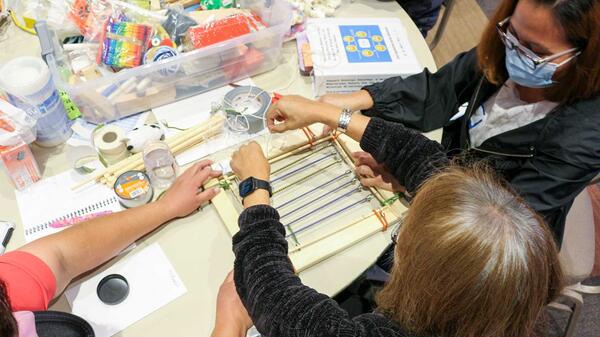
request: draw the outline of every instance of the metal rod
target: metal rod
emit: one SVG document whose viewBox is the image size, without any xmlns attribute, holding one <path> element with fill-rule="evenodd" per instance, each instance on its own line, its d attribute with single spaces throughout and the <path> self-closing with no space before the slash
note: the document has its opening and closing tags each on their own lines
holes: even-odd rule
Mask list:
<svg viewBox="0 0 600 337">
<path fill-rule="evenodd" d="M 316 176 L 315 174 L 309 174 L 277 190 L 273 191 L 272 195 L 274 195 L 283 191 L 293 186 L 303 182 L 307 180 Z M 341 159 L 339 159 L 334 162 L 329 164 L 320 170 L 324 170 L 332 166 L 341 162 Z"/>
<path fill-rule="evenodd" d="M 317 213 L 331 205 L 341 201 L 346 197 L 350 195 L 360 191 L 360 188 L 358 188 L 345 193 L 337 198 L 326 203 L 307 213 L 302 215 L 287 223 L 290 226 L 302 220 L 307 217 Z"/>
<path fill-rule="evenodd" d="M 294 202 L 323 188 L 340 179 L 348 175 L 353 172 L 349 170 L 348 170 L 341 175 L 330 180 L 304 193 L 292 199 L 287 201 L 280 205 L 274 206 L 273 207 L 277 209 L 280 209 Z"/>
<path fill-rule="evenodd" d="M 301 228 L 295 231 L 294 236 L 299 233 L 304 231 L 315 225 L 332 217 L 344 211 L 354 207 L 357 205 L 367 202 L 371 200 L 372 196 L 368 196 L 349 205 L 344 207 L 329 214 L 313 222 L 308 225 Z M 291 235 L 287 235 L 286 238 L 290 236 Z M 297 242 L 297 240 L 294 241 Z"/>
<path fill-rule="evenodd" d="M 312 199 L 306 203 L 297 207 L 296 208 L 281 216 L 279 218 L 283 218 L 295 213 L 299 210 L 300 210 L 324 198 L 329 196 L 334 193 L 345 188 L 350 185 L 354 184 L 356 181 L 356 179 L 352 179 L 330 191 L 328 191 L 320 196 L 314 199 Z"/>
<path fill-rule="evenodd" d="M 294 232 L 291 227 L 292 226 L 286 225 L 285 226 L 288 230 L 290 233 L 286 238 L 291 236 L 292 239 L 296 245 L 299 245 L 299 242 Z"/>
<path fill-rule="evenodd" d="M 370 217 L 375 217 L 375 213 L 370 213 L 367 215 L 363 215 L 361 218 L 333 231 L 332 231 L 321 237 L 319 237 L 307 242 L 304 242 L 300 245 L 297 244 L 296 247 L 290 248 L 287 254 L 291 254 L 297 251 L 335 235 L 352 227 Z M 401 218 L 397 218 L 394 220 L 389 222 L 388 230 L 392 230 L 390 231 L 395 232 L 391 229 L 401 222 Z M 390 209 L 390 206 L 387 206 L 378 210 L 382 212 L 386 209 Z"/>
<path fill-rule="evenodd" d="M 308 163 L 303 166 L 297 168 L 281 176 L 271 180 L 272 184 L 276 182 L 294 175 L 299 172 L 313 165 L 333 156 L 336 154 L 332 152 L 318 159 Z"/>
<path fill-rule="evenodd" d="M 329 147 L 333 147 L 330 145 L 322 147 L 321 148 L 313 151 L 307 155 L 304 156 L 295 160 L 276 170 L 272 172 L 271 171 L 271 175 L 274 175 L 306 159 L 319 153 L 323 150 Z"/>
</svg>

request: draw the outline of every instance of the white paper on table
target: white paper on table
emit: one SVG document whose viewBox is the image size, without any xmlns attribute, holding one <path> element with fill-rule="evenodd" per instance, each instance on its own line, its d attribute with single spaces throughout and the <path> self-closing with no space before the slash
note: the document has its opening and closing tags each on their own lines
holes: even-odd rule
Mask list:
<svg viewBox="0 0 600 337">
<path fill-rule="evenodd" d="M 191 127 L 209 119 L 211 116 L 211 107 L 214 101 L 216 103 L 222 102 L 223 97 L 233 88 L 230 86 L 225 86 L 198 95 L 153 109 L 156 119 L 163 127 L 167 138 L 177 134 L 182 131 L 171 128 L 167 128 L 164 124 L 165 121 L 169 126 L 183 129 Z M 232 132 L 225 132 L 204 143 L 176 156 L 178 164 L 182 166 L 206 156 L 241 143 L 246 142 L 255 137 L 268 133 L 267 129 L 255 134 L 240 134 Z M 240 85 L 255 85 L 251 79 L 246 79 L 236 83 Z"/>
<path fill-rule="evenodd" d="M 92 326 L 97 337 L 109 337 L 115 334 L 169 303 L 187 292 L 186 288 L 161 248 L 159 244 L 155 243 L 135 254 L 125 258 L 89 279 L 71 286 L 65 292 L 68 301 L 72 309 L 72 313 L 83 318 Z M 97 295 L 96 290 L 101 279 L 110 274 L 119 274 L 125 277 L 129 283 L 130 291 L 126 299 L 118 305 L 108 305 L 101 302 Z"/>
</svg>

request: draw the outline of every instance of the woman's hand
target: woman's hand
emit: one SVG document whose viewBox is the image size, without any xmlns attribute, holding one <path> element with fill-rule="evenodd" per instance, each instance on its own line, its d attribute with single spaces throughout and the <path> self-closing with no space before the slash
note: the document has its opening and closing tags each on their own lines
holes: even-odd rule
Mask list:
<svg viewBox="0 0 600 337">
<path fill-rule="evenodd" d="M 247 331 L 252 325 L 252 321 L 242 303 L 236 290 L 233 278 L 233 271 L 231 271 L 221 285 L 218 293 L 217 302 L 215 327 L 211 337 L 241 337 L 246 336 Z"/>
<path fill-rule="evenodd" d="M 364 110 L 368 109 L 372 107 L 374 103 L 369 93 L 365 90 L 360 90 L 354 93 L 344 94 L 327 94 L 319 98 L 320 102 L 331 104 L 340 108 L 348 108 L 353 111 Z"/>
<path fill-rule="evenodd" d="M 361 184 L 368 187 L 375 187 L 394 192 L 405 192 L 405 188 L 398 181 L 393 175 L 388 172 L 384 165 L 377 162 L 368 152 L 358 151 L 351 154 L 354 159 L 356 167 L 356 172 L 359 177 Z"/>
<path fill-rule="evenodd" d="M 275 132 L 280 133 L 289 130 L 293 130 L 308 126 L 318 122 L 323 123 L 335 128 L 341 112 L 341 109 L 331 104 L 319 102 L 305 98 L 301 96 L 291 95 L 284 96 L 271 106 L 267 114 L 267 124 L 271 132 Z M 274 121 L 283 122 L 278 124 Z"/>
<path fill-rule="evenodd" d="M 202 185 L 211 178 L 215 178 L 221 175 L 221 171 L 211 169 L 212 162 L 208 160 L 203 160 L 193 165 L 180 175 L 166 192 L 163 197 L 156 202 L 161 203 L 164 210 L 173 218 L 186 216 L 199 208 L 204 203 L 210 200 L 220 192 L 218 187 L 202 191 Z"/>
<path fill-rule="evenodd" d="M 230 165 L 235 174 L 239 177 L 241 181 L 251 177 L 262 180 L 268 181 L 270 176 L 270 166 L 260 146 L 255 142 L 253 141 L 240 147 L 237 151 L 233 153 Z M 257 205 L 270 205 L 270 196 L 267 190 L 262 189 L 258 189 L 243 198 L 243 203 L 246 208 Z"/>
<path fill-rule="evenodd" d="M 259 144 L 254 141 L 241 146 L 238 150 L 233 153 L 230 165 L 233 171 L 242 181 L 250 177 L 268 181 L 270 176 L 270 166 Z"/>
</svg>

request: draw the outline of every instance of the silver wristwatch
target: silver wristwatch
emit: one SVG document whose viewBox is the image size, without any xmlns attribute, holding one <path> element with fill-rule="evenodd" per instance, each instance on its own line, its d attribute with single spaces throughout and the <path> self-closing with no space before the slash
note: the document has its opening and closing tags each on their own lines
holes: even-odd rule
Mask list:
<svg viewBox="0 0 600 337">
<path fill-rule="evenodd" d="M 343 133 L 345 133 L 347 130 L 352 117 L 353 112 L 348 108 L 343 108 L 340 116 L 338 122 L 337 131 Z"/>
</svg>

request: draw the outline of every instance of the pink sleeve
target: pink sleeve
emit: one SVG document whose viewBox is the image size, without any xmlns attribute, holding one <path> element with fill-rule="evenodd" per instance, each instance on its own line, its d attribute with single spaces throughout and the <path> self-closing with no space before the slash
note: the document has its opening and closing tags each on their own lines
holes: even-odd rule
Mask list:
<svg viewBox="0 0 600 337">
<path fill-rule="evenodd" d="M 13 311 L 26 311 L 47 310 L 49 302 L 54 296 L 56 289 L 56 282 L 55 277 L 51 269 L 39 258 L 29 253 L 18 251 L 13 251 L 0 256 L 0 278 L 6 283 L 7 292 Z"/>
</svg>

